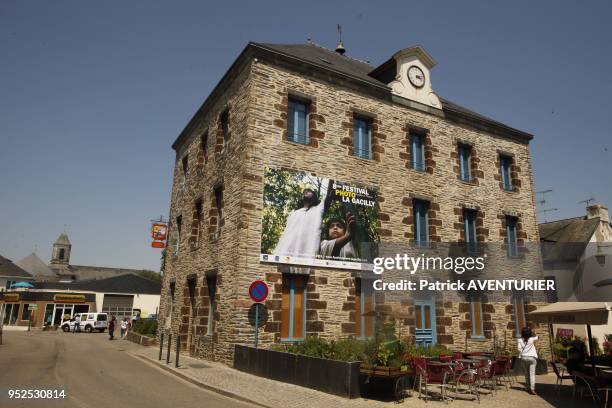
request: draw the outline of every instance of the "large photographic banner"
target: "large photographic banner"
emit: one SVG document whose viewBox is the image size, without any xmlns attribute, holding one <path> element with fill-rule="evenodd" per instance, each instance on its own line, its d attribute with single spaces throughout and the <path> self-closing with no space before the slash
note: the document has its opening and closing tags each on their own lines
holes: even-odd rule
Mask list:
<svg viewBox="0 0 612 408">
<path fill-rule="evenodd" d="M 260 261 L 268 262 L 310 266 L 320 266 L 364 270 L 371 270 L 373 260 L 377 255 L 377 247 L 379 240 L 377 229 L 378 211 L 378 191 L 374 187 L 318 177 L 301 172 L 265 167 L 264 172 L 264 186 Z"/>
</svg>

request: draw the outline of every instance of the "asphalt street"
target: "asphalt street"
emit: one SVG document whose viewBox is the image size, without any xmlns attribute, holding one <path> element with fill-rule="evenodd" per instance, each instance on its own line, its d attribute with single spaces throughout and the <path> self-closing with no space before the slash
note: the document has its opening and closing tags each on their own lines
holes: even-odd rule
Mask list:
<svg viewBox="0 0 612 408">
<path fill-rule="evenodd" d="M 162 407 L 185 408 L 196 407 L 201 408 L 232 407 L 241 408 L 249 405 L 200 388 L 130 355 L 129 351 L 141 347 L 125 340 L 109 341 L 106 333 L 73 333 L 33 331 L 29 332 L 4 331 L 3 343 L 0 347 L 0 407 L 50 407 L 101 408 L 108 407 L 151 408 Z M 10 389 L 33 390 L 52 389 L 65 391 L 66 399 L 17 400 L 8 398 Z"/>
</svg>

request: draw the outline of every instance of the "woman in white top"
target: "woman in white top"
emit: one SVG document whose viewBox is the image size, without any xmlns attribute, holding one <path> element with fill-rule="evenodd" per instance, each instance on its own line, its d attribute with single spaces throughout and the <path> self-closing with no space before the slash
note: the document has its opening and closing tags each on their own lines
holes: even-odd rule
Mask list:
<svg viewBox="0 0 612 408">
<path fill-rule="evenodd" d="M 535 344 L 539 337 L 533 335 L 532 329 L 526 327 L 521 330 L 521 338 L 518 339 L 518 345 L 519 357 L 522 361 L 525 369 L 525 385 L 529 394 L 535 395 L 535 374 L 538 356 Z"/>
</svg>

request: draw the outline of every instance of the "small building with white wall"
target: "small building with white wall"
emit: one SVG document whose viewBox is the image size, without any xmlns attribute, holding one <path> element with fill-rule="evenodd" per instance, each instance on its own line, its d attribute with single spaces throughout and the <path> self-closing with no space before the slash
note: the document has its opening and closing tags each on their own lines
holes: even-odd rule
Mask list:
<svg viewBox="0 0 612 408">
<path fill-rule="evenodd" d="M 0 293 L 0 313 L 6 326 L 27 326 L 31 321 L 32 327 L 43 327 L 49 325 L 59 326 L 63 320 L 78 313 L 97 312 L 104 312 L 115 316 L 119 319 L 130 317 L 136 313 L 143 317 L 157 314 L 159 305 L 161 287 L 160 283 L 132 273 L 105 278 L 68 282 L 33 282 L 34 288 L 10 290 Z"/>
<path fill-rule="evenodd" d="M 554 278 L 557 286 L 557 302 L 612 302 L 612 227 L 610 223 L 608 209 L 605 205 L 596 204 L 587 207 L 586 215 L 572 218 L 539 224 L 539 231 L 542 244 L 542 254 L 544 270 L 544 275 L 548 278 Z M 592 326 L 592 334 L 602 345 L 605 334 L 612 334 L 612 316 L 606 325 Z M 586 326 L 578 325 L 563 324 L 553 326 L 555 336 L 558 329 L 570 329 L 574 335 L 586 338 L 587 334 Z"/>
</svg>

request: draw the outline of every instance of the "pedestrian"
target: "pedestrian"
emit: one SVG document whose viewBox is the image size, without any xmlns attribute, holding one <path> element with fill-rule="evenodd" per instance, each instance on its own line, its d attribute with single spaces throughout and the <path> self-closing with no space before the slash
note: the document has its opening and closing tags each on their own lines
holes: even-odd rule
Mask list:
<svg viewBox="0 0 612 408">
<path fill-rule="evenodd" d="M 78 313 L 75 317 L 74 324 L 74 328 L 73 333 L 79 332 L 81 331 L 80 328 L 81 318 L 79 314 Z"/>
<path fill-rule="evenodd" d="M 518 345 L 519 357 L 523 363 L 525 371 L 525 386 L 529 394 L 535 395 L 535 374 L 538 356 L 535 343 L 538 339 L 538 336 L 534 336 L 532 330 L 526 326 L 521 332 L 521 338 L 518 339 Z"/>
<path fill-rule="evenodd" d="M 125 336 L 127 332 L 128 324 L 128 318 L 126 317 L 120 322 L 121 336 L 122 340 Z"/>
<path fill-rule="evenodd" d="M 109 340 L 114 340 L 114 332 L 116 323 L 116 319 L 114 315 L 111 317 L 111 321 L 110 321 L 108 326 L 109 334 Z"/>
<path fill-rule="evenodd" d="M 132 321 L 132 325 L 135 325 L 138 320 L 139 320 L 140 316 L 140 312 L 137 310 L 135 310 L 131 319 Z"/>
</svg>

